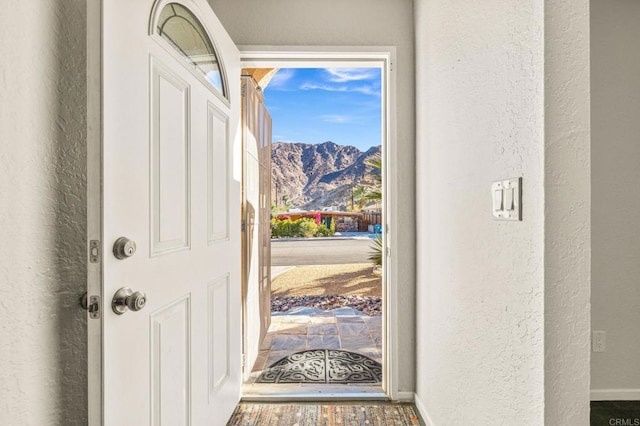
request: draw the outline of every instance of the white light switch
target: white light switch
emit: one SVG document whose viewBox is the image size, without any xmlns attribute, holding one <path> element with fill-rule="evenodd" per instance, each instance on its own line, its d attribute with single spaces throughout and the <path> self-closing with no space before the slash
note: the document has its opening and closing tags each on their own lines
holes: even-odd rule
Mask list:
<svg viewBox="0 0 640 426">
<path fill-rule="evenodd" d="M 504 197 L 504 210 L 509 211 L 513 211 L 514 209 L 514 189 L 512 188 L 508 188 L 503 192 L 505 192 Z"/>
<path fill-rule="evenodd" d="M 493 215 L 496 220 L 503 220 L 518 221 L 522 220 L 522 208 L 521 204 L 522 182 L 522 178 L 514 178 L 510 179 L 497 181 L 492 184 Z"/>
<path fill-rule="evenodd" d="M 503 210 L 503 193 L 502 189 L 495 189 L 493 192 L 493 208 L 494 212 L 499 212 Z"/>
</svg>

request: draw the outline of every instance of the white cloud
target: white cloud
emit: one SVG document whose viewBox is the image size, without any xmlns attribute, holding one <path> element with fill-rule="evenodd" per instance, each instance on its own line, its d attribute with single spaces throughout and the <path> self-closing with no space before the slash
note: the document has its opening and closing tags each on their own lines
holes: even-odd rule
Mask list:
<svg viewBox="0 0 640 426">
<path fill-rule="evenodd" d="M 375 88 L 371 86 L 359 86 L 361 87 L 356 87 L 352 88 L 352 92 L 353 91 L 368 95 L 380 96 L 381 92 L 379 88 Z"/>
<path fill-rule="evenodd" d="M 344 115 L 330 114 L 332 115 L 323 115 L 316 118 L 318 118 L 325 122 L 330 123 L 334 123 L 338 124 L 347 123 L 352 121 L 352 118 L 348 116 Z"/>
<path fill-rule="evenodd" d="M 273 89 L 280 89 L 286 86 L 287 83 L 293 78 L 295 74 L 295 70 L 291 69 L 283 69 L 285 70 L 280 70 L 273 76 L 266 88 Z"/>
<path fill-rule="evenodd" d="M 327 68 L 326 71 L 329 75 L 328 80 L 332 82 L 340 83 L 370 79 L 376 76 L 377 73 L 373 70 L 365 68 Z"/>
<path fill-rule="evenodd" d="M 305 82 L 300 87 L 301 90 L 320 90 L 338 92 L 346 92 L 350 89 L 345 86 L 334 86 L 323 84 L 319 84 L 311 82 Z"/>
<path fill-rule="evenodd" d="M 380 90 L 372 86 L 356 86 L 336 85 L 320 84 L 311 82 L 307 82 L 300 85 L 300 90 L 320 90 L 334 92 L 356 92 L 361 93 L 367 95 L 380 96 Z"/>
</svg>

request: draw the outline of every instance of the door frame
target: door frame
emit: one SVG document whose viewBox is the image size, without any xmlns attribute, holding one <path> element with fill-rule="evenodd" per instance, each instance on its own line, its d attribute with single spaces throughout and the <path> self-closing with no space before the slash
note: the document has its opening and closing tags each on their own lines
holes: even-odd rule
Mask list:
<svg viewBox="0 0 640 426">
<path fill-rule="evenodd" d="M 271 46 L 239 45 L 242 68 L 316 68 L 339 67 L 369 67 L 382 69 L 382 178 L 383 246 L 385 250 L 382 275 L 383 297 L 383 391 L 392 400 L 407 400 L 407 393 L 399 391 L 398 338 L 399 331 L 398 294 L 398 267 L 399 261 L 398 250 L 391 250 L 390 242 L 396 240 L 391 237 L 400 224 L 398 220 L 400 207 L 396 201 L 396 191 L 392 188 L 398 188 L 399 183 L 397 173 L 389 173 L 393 164 L 397 164 L 398 152 L 396 121 L 397 123 L 396 74 L 393 69 L 397 49 L 393 46 Z M 343 395 L 332 393 L 331 397 L 353 398 L 353 393 Z M 318 395 L 301 395 L 303 399 L 319 400 Z"/>
<path fill-rule="evenodd" d="M 102 49 L 102 1 L 87 1 L 87 8 L 86 76 L 87 92 L 87 173 L 87 293 L 88 297 L 98 296 L 99 313 L 104 311 L 105 306 L 102 293 L 102 258 L 104 254 L 99 252 L 101 244 L 99 242 L 102 237 Z M 102 334 L 102 319 L 93 319 L 88 313 L 87 318 L 88 356 L 87 361 L 87 381 L 88 425 L 95 426 L 102 425 L 103 416 L 102 373 L 102 348 L 100 341 Z M 92 241 L 97 241 L 97 253 L 93 253 Z"/>
<path fill-rule="evenodd" d="M 312 64 L 318 67 L 339 66 L 343 67 L 360 66 L 366 63 L 383 70 L 382 95 L 383 129 L 382 133 L 383 171 L 383 201 L 384 223 L 383 242 L 385 249 L 385 260 L 383 264 L 383 337 L 384 341 L 383 390 L 391 400 L 407 400 L 407 392 L 401 392 L 398 388 L 399 368 L 398 325 L 398 250 L 390 250 L 391 234 L 399 227 L 398 212 L 400 208 L 396 200 L 396 191 L 390 190 L 399 184 L 396 174 L 388 172 L 392 164 L 397 164 L 398 150 L 396 124 L 397 120 L 396 77 L 393 67 L 397 50 L 392 46 L 350 46 L 328 47 L 297 46 L 239 46 L 242 67 L 298 67 L 308 67 Z M 89 296 L 96 295 L 102 298 L 102 253 L 97 254 L 97 261 L 92 260 L 91 241 L 100 241 L 102 233 L 102 76 L 102 23 L 101 2 L 87 2 L 87 229 L 87 291 Z M 102 350 L 98 338 L 102 333 L 102 320 L 90 319 L 88 314 L 87 334 L 93 344 L 88 344 L 88 425 L 102 425 Z M 100 299 L 100 311 L 105 310 L 105 301 Z"/>
</svg>

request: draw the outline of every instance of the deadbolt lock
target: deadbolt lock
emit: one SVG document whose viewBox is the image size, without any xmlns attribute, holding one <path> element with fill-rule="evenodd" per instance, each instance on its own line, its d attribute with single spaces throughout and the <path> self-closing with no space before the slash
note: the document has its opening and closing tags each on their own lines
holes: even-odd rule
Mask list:
<svg viewBox="0 0 640 426">
<path fill-rule="evenodd" d="M 116 292 L 112 300 L 112 309 L 116 314 L 121 315 L 129 310 L 134 311 L 138 311 L 144 308 L 147 300 L 146 295 L 142 292 L 133 292 L 129 287 L 123 287 Z"/>
<path fill-rule="evenodd" d="M 118 259 L 125 259 L 134 255 L 136 251 L 137 247 L 135 242 L 125 237 L 119 237 L 115 242 L 113 248 L 113 252 L 114 256 Z"/>
</svg>

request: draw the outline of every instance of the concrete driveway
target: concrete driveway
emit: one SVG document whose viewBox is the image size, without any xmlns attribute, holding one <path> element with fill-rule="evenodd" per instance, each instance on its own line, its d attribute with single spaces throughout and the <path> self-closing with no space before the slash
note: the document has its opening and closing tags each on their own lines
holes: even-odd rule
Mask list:
<svg viewBox="0 0 640 426">
<path fill-rule="evenodd" d="M 342 238 L 288 239 L 272 239 L 271 244 L 271 266 L 291 266 L 366 263 L 370 262 L 368 258 L 371 251 L 372 239 L 367 237 Z"/>
</svg>

